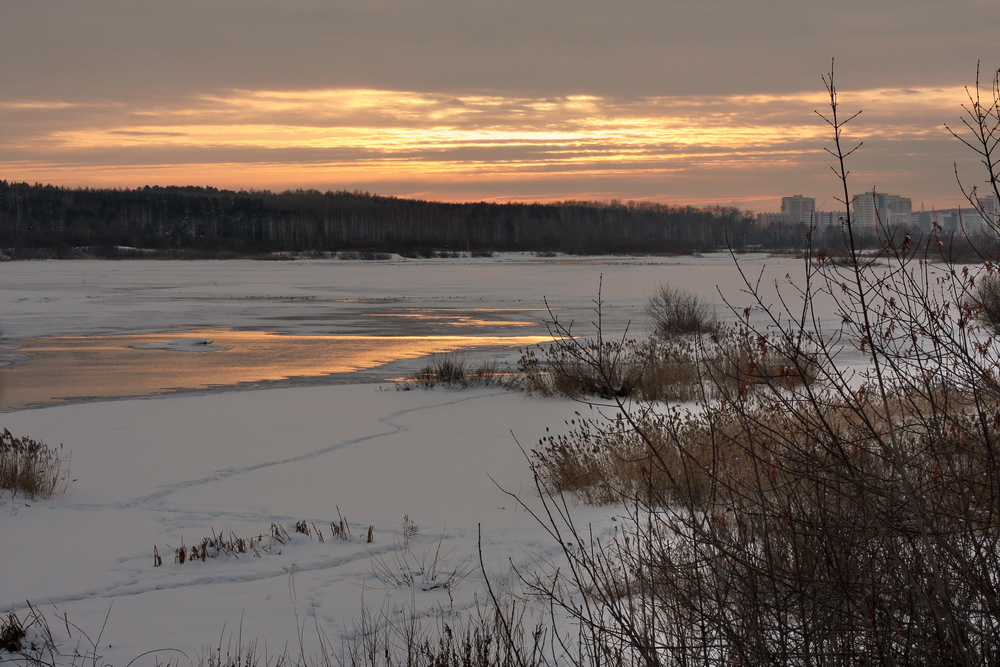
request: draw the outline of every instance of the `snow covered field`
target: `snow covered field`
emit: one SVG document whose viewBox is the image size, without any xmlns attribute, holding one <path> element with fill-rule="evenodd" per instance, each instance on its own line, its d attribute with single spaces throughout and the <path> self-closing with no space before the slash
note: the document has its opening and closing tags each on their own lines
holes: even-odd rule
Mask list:
<svg viewBox="0 0 1000 667">
<path fill-rule="evenodd" d="M 123 665 L 150 649 L 177 648 L 193 661 L 207 647 L 254 638 L 271 653 L 299 653 L 299 636 L 314 651 L 318 627 L 335 645 L 352 631 L 363 607 L 390 613 L 407 608 L 431 617 L 468 608 L 484 597 L 478 550 L 480 526 L 484 564 L 498 583 L 509 578 L 511 562 L 528 569 L 557 550 L 545 533 L 499 486 L 533 504 L 534 488 L 519 442 L 530 449 L 549 427 L 556 432 L 581 406 L 565 400 L 528 397 L 499 390 L 402 392 L 383 380 L 413 371 L 421 360 L 385 358 L 363 370 L 222 389 L 76 403 L 0 412 L 0 427 L 71 450 L 71 482 L 65 495 L 38 503 L 5 496 L 0 504 L 0 613 L 25 613 L 29 601 L 47 616 L 57 637 L 70 648 L 82 635 L 54 620 L 64 616 L 99 641 L 103 664 Z M 579 322 L 580 334 L 590 333 L 597 288 L 602 285 L 606 332 L 643 331 L 642 305 L 662 281 L 720 302 L 716 285 L 739 307 L 747 302 L 730 257 L 545 259 L 507 254 L 496 258 L 372 262 L 325 260 L 274 262 L 41 261 L 0 263 L 0 323 L 8 348 L 32 337 L 161 334 L 146 353 L 199 359 L 222 353 L 188 340 L 184 332 L 223 329 L 303 336 L 544 336 L 547 304 L 562 320 Z M 258 558 L 248 554 L 177 564 L 172 549 L 220 534 L 245 538 L 265 535 Z M 403 563 L 431 565 L 437 553 L 438 575 L 401 586 L 385 575 Z M 799 261 L 752 256 L 742 260 L 755 276 L 762 266 L 775 278 L 799 271 Z M 517 351 L 491 343 L 474 353 L 515 361 Z M 10 368 L 0 370 L 0 386 L 8 397 L 19 392 Z M 579 516 L 600 526 L 612 511 L 581 507 Z M 133 663 L 148 664 L 188 658 L 162 652 Z M 333 539 L 330 527 L 344 517 L 350 532 L 346 539 Z M 274 523 L 288 533 L 284 543 L 266 540 Z M 306 521 L 312 536 L 293 532 L 298 521 Z M 154 545 L 163 563 L 154 567 Z M 407 531 L 404 515 L 418 528 Z M 453 573 L 452 588 L 440 586 Z"/>
</svg>

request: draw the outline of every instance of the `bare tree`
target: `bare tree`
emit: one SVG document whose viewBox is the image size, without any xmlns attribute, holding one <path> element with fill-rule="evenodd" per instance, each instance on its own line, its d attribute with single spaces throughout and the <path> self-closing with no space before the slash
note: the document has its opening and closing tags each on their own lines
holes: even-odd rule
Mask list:
<svg viewBox="0 0 1000 667">
<path fill-rule="evenodd" d="M 957 131 L 946 124 L 945 126 L 952 135 L 977 155 L 986 176 L 985 183 L 987 192 L 1000 200 L 1000 112 L 1000 69 L 995 73 L 992 80 L 991 94 L 984 98 L 980 82 L 980 68 L 978 64 L 974 88 L 965 88 L 969 100 L 962 105 L 964 113 L 960 120 L 963 127 Z M 961 179 L 956 162 L 955 173 L 959 187 L 972 208 L 989 224 L 995 228 L 998 222 L 996 210 L 987 210 L 980 199 L 980 189 L 977 185 L 967 186 Z"/>
<path fill-rule="evenodd" d="M 806 247 L 802 276 L 770 294 L 749 275 L 744 284 L 757 306 L 735 311 L 744 338 L 757 343 L 739 363 L 750 368 L 776 344 L 797 371 L 816 380 L 794 384 L 758 375 L 753 384 L 722 382 L 727 366 L 705 372 L 702 381 L 713 386 L 696 410 L 661 410 L 610 394 L 595 418 L 581 418 L 568 436 L 544 439 L 534 459 L 542 506 L 536 514 L 562 546 L 562 561 L 544 576 L 524 576 L 536 592 L 585 629 L 579 663 L 662 665 L 992 664 L 1000 660 L 1000 359 L 995 340 L 980 328 L 973 292 L 979 273 L 993 266 L 961 266 L 949 261 L 939 236 L 916 239 L 879 220 L 877 249 L 861 253 L 851 213 L 847 159 L 857 147 L 845 146 L 844 127 L 857 115 L 842 115 L 832 72 L 824 78 L 831 106 L 822 116 L 833 132 L 834 171 L 843 189 L 841 230 L 850 255 L 838 264 Z M 599 535 L 574 520 L 571 502 L 557 492 L 559 471 L 550 463 L 560 457 L 604 467 L 592 477 L 625 512 L 614 533 Z M 996 109 L 1000 94 L 994 85 L 994 103 L 980 103 L 977 91 L 966 124 L 974 139 L 964 141 L 982 154 L 990 185 L 996 190 Z M 593 365 L 594 373 L 611 381 L 616 375 L 616 354 L 586 355 L 585 343 L 555 323 L 556 339 Z M 846 348 L 861 353 L 868 363 L 856 368 L 842 361 Z M 818 301 L 834 302 L 835 320 L 822 318 Z"/>
</svg>

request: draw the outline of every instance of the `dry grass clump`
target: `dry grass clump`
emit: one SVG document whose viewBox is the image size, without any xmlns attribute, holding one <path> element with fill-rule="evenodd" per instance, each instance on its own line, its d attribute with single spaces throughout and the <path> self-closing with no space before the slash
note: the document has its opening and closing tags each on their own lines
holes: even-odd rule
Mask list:
<svg viewBox="0 0 1000 667">
<path fill-rule="evenodd" d="M 365 609 L 342 646 L 340 654 L 334 656 L 334 661 L 343 667 L 539 667 L 563 664 L 572 665 L 588 664 L 581 660 L 565 637 L 556 639 L 544 625 L 526 617 L 526 609 L 518 604 L 493 604 L 485 607 L 477 606 L 461 615 L 451 614 L 428 628 L 425 613 L 416 614 L 413 609 L 391 610 L 385 607 L 379 610 Z"/>
<path fill-rule="evenodd" d="M 262 553 L 281 553 L 280 548 L 293 540 L 288 531 L 280 524 L 272 523 L 267 534 L 262 533 L 257 536 L 245 537 L 238 537 L 231 531 L 227 534 L 222 530 L 217 534 L 213 529 L 211 537 L 205 537 L 195 545 L 188 547 L 182 542 L 180 547 L 166 547 L 174 552 L 174 563 L 181 564 L 191 561 L 205 561 L 210 558 L 238 558 L 242 555 L 249 554 L 256 558 L 261 557 Z M 315 539 L 321 543 L 326 541 L 323 531 L 313 523 L 300 519 L 294 524 L 293 532 Z M 355 539 L 344 516 L 339 514 L 339 520 L 330 524 L 330 538 L 351 542 Z M 159 554 L 158 546 L 154 545 L 154 567 L 162 566 L 162 558 Z M 369 526 L 364 537 L 367 544 L 373 542 L 374 526 Z"/>
<path fill-rule="evenodd" d="M 518 363 L 517 386 L 524 391 L 547 396 L 565 396 L 576 399 L 598 397 L 603 399 L 630 398 L 650 402 L 688 402 L 714 399 L 733 394 L 745 394 L 770 383 L 790 387 L 813 380 L 817 370 L 815 361 L 800 354 L 796 358 L 783 352 L 784 345 L 763 337 L 748 335 L 734 328 L 721 328 L 711 336 L 613 340 L 558 338 L 551 344 L 534 347 L 523 351 Z"/>
<path fill-rule="evenodd" d="M 588 397 L 610 398 L 631 396 L 651 401 L 690 401 L 701 397 L 697 345 L 694 341 L 677 339 L 663 341 L 628 339 L 621 341 L 591 340 L 568 342 L 560 340 L 523 351 L 518 363 L 518 387 L 527 392 L 548 396 L 558 395 L 578 399 Z M 595 359 L 600 360 L 600 365 L 593 363 Z"/>
<path fill-rule="evenodd" d="M 542 437 L 531 455 L 533 468 L 547 490 L 558 493 L 569 492 L 590 504 L 618 503 L 625 499 L 648 495 L 650 489 L 655 489 L 656 495 L 686 502 L 700 502 L 704 499 L 708 483 L 706 470 L 714 453 L 707 439 L 704 420 L 687 411 L 676 410 L 664 415 L 648 412 L 634 416 L 631 422 L 620 414 L 614 419 L 578 417 L 567 422 L 569 433 Z"/>
<path fill-rule="evenodd" d="M 260 558 L 262 553 L 269 553 L 278 549 L 280 545 L 286 544 L 289 538 L 288 534 L 279 524 L 272 524 L 269 534 L 246 538 L 236 536 L 231 530 L 228 536 L 221 530 L 217 535 L 214 530 L 212 536 L 203 538 L 200 543 L 189 548 L 182 542 L 181 546 L 174 549 L 174 563 L 181 564 L 191 561 L 205 561 L 209 558 L 220 558 L 225 557 L 238 558 L 242 555 L 249 554 L 256 558 Z M 154 566 L 162 566 L 162 560 L 154 544 Z"/>
<path fill-rule="evenodd" d="M 941 381 L 924 386 L 901 385 L 886 402 L 868 384 L 848 394 L 819 393 L 705 405 L 697 415 L 679 410 L 658 416 L 648 412 L 612 421 L 574 420 L 569 434 L 542 439 L 532 458 L 543 489 L 570 492 L 588 503 L 620 503 L 631 516 L 627 550 L 591 543 L 589 548 L 568 554 L 589 597 L 625 618 L 637 599 L 650 611 L 632 627 L 662 648 L 683 645 L 687 655 L 739 650 L 738 664 L 805 664 L 810 656 L 841 656 L 834 664 L 853 664 L 876 656 L 879 664 L 973 664 L 956 658 L 982 656 L 1000 643 L 1000 597 L 995 584 L 1000 562 L 995 546 L 1000 538 L 1000 465 L 994 445 L 1000 435 L 1000 395 Z M 574 542 L 587 544 L 586 535 L 573 535 Z"/>
<path fill-rule="evenodd" d="M 645 309 L 653 335 L 665 338 L 684 335 L 715 333 L 719 325 L 713 305 L 686 291 L 665 284 L 659 286 L 647 301 Z"/>
<path fill-rule="evenodd" d="M 56 664 L 53 658 L 56 654 L 56 644 L 46 618 L 38 609 L 29 604 L 28 613 L 22 618 L 12 611 L 0 620 L 0 665 L 7 662 L 31 666 Z M 94 656 L 90 655 L 79 655 L 80 659 Z"/>
<path fill-rule="evenodd" d="M 951 489 L 956 512 L 1000 496 L 990 445 L 1000 434 L 1000 398 L 985 404 L 952 386 L 936 385 L 920 396 L 900 394 L 890 402 L 888 416 L 863 385 L 852 401 L 814 394 L 815 400 L 777 402 L 753 398 L 737 406 L 730 403 L 705 404 L 697 411 L 678 409 L 657 413 L 647 410 L 631 415 L 620 413 L 613 419 L 581 417 L 568 421 L 568 433 L 542 437 L 532 453 L 533 466 L 546 488 L 554 492 L 572 492 L 588 503 L 605 504 L 642 496 L 664 506 L 676 504 L 714 512 L 713 503 L 727 504 L 752 492 L 788 495 L 804 481 L 820 479 L 840 489 L 863 481 L 882 490 L 899 473 L 892 468 L 884 437 L 891 431 L 904 448 L 906 472 L 917 492 L 934 490 L 936 503 L 944 503 Z"/>
<path fill-rule="evenodd" d="M 26 632 L 22 623 L 18 616 L 11 611 L 0 623 L 0 651 L 4 651 L 10 653 L 16 653 L 22 651 L 22 643 L 26 635 Z"/>
<path fill-rule="evenodd" d="M 50 447 L 44 443 L 25 437 L 15 437 L 5 428 L 0 435 L 0 488 L 9 489 L 16 495 L 20 494 L 30 499 L 49 498 L 65 491 L 68 480 L 69 453 L 64 451 L 62 445 L 57 448 Z"/>
<path fill-rule="evenodd" d="M 429 389 L 438 385 L 460 389 L 490 387 L 503 387 L 508 385 L 508 374 L 502 370 L 498 362 L 494 360 L 480 362 L 473 366 L 464 355 L 453 353 L 433 355 L 428 364 L 412 375 L 409 380 L 421 387 Z"/>
</svg>

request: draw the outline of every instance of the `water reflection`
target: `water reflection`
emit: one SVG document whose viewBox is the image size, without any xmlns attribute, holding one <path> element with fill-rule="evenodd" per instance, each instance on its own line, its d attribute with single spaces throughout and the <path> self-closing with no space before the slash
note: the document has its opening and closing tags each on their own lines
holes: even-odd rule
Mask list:
<svg viewBox="0 0 1000 667">
<path fill-rule="evenodd" d="M 513 347 L 529 345 L 548 339 L 540 336 L 292 336 L 266 332 L 213 329 L 165 333 L 83 337 L 46 337 L 21 340 L 30 360 L 0 369 L 0 410 L 86 398 L 148 395 L 178 389 L 199 389 L 299 377 L 312 377 L 370 369 L 390 362 L 477 347 Z M 197 352 L 188 347 L 180 349 L 138 349 L 134 346 L 167 342 L 184 337 L 211 339 L 213 343 Z"/>
<path fill-rule="evenodd" d="M 509 326 L 521 327 L 530 326 L 537 326 L 537 322 L 497 319 L 488 319 L 484 317 L 470 314 L 439 310 L 430 310 L 423 308 L 401 308 L 402 312 L 380 313 L 373 313 L 372 317 L 399 318 L 409 320 L 416 320 L 435 324 L 441 326 L 450 326 L 467 328 L 474 327 L 486 327 Z M 505 312 L 509 309 L 480 309 L 470 312 L 483 313 L 495 312 L 500 313 Z M 524 312 L 524 310 L 518 310 L 515 312 Z"/>
</svg>

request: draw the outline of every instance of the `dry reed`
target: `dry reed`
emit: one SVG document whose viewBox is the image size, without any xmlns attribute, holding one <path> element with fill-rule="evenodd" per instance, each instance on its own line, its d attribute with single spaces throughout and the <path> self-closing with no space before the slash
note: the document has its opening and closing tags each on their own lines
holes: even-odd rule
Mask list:
<svg viewBox="0 0 1000 667">
<path fill-rule="evenodd" d="M 20 494 L 30 499 L 49 498 L 65 491 L 68 480 L 69 452 L 65 451 L 62 445 L 55 448 L 27 437 L 15 437 L 5 428 L 0 435 L 0 488 L 9 489 L 16 495 Z"/>
</svg>

